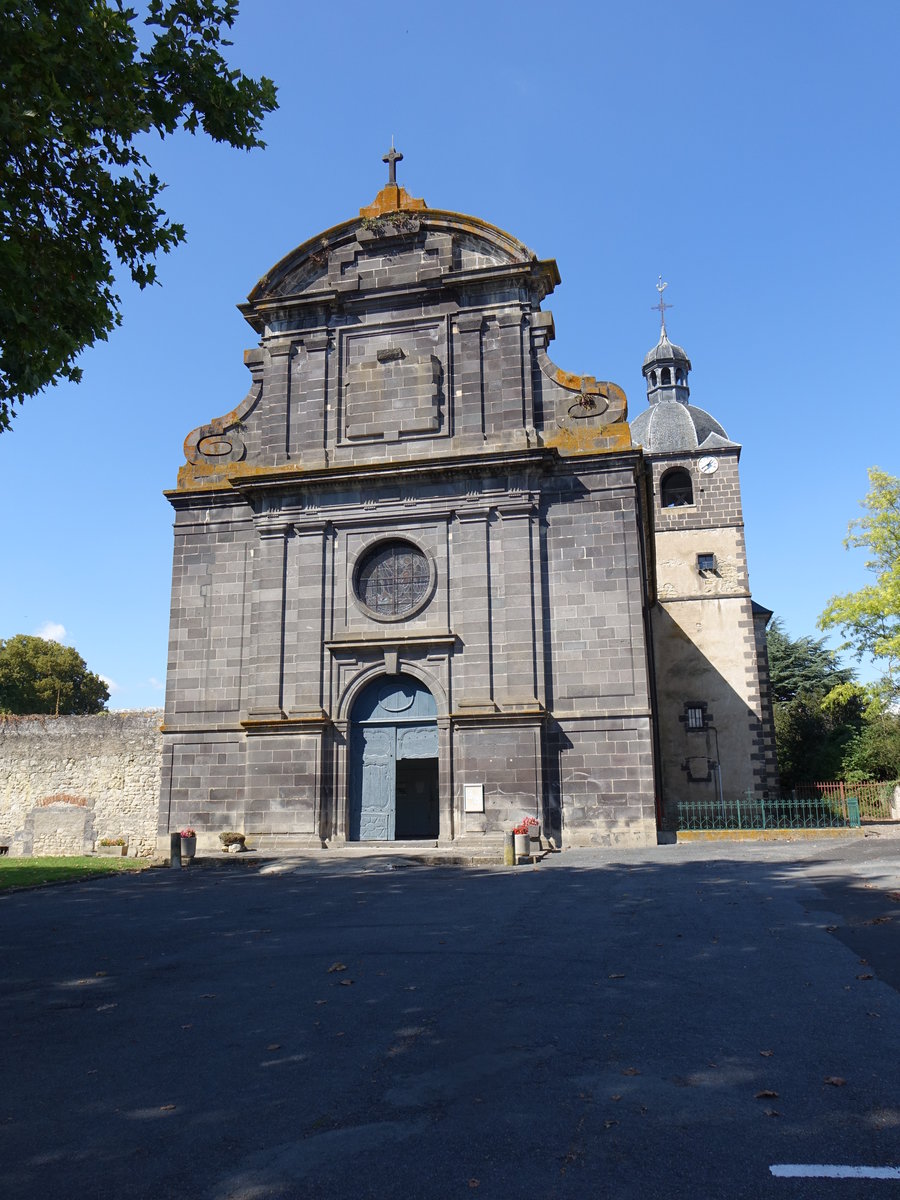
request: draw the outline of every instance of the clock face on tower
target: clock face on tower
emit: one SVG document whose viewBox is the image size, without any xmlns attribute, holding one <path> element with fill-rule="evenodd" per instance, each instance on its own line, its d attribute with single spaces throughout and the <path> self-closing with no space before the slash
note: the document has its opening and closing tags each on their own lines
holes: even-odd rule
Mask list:
<svg viewBox="0 0 900 1200">
<path fill-rule="evenodd" d="M 718 460 L 712 456 L 705 456 L 700 459 L 698 464 L 700 472 L 707 475 L 710 475 L 716 472 L 718 468 Z"/>
</svg>

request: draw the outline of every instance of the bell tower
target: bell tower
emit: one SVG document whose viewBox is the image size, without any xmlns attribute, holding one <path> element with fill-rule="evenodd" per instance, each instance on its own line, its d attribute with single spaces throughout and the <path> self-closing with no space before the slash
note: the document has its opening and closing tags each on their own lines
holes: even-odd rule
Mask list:
<svg viewBox="0 0 900 1200">
<path fill-rule="evenodd" d="M 666 283 L 657 283 L 661 324 L 658 344 L 648 352 L 641 369 L 647 384 L 648 407 L 630 422 L 633 440 L 641 445 L 651 486 L 655 597 L 651 615 L 655 670 L 655 705 L 660 757 L 661 806 L 664 824 L 676 828 L 693 803 L 729 803 L 750 793 L 757 799 L 778 785 L 764 628 L 771 614 L 752 600 L 747 567 L 739 473 L 740 446 L 729 438 L 723 426 L 706 411 L 690 403 L 688 380 L 691 363 L 685 351 L 668 339 L 663 294 Z"/>
</svg>

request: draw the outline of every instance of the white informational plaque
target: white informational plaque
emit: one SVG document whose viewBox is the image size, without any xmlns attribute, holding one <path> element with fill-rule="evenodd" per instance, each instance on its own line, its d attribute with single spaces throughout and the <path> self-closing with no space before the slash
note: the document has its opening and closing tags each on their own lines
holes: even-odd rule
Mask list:
<svg viewBox="0 0 900 1200">
<path fill-rule="evenodd" d="M 466 784 L 464 787 L 465 813 L 484 813 L 484 784 Z"/>
</svg>

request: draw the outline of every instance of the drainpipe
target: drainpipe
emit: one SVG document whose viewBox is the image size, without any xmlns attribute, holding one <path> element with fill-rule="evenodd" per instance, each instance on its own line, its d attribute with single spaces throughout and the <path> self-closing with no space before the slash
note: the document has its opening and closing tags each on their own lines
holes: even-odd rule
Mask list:
<svg viewBox="0 0 900 1200">
<path fill-rule="evenodd" d="M 718 742 L 718 733 L 716 727 L 710 726 L 714 736 L 715 742 L 716 760 L 713 765 L 716 773 L 718 796 L 720 807 L 724 807 L 724 799 L 721 763 Z"/>
</svg>

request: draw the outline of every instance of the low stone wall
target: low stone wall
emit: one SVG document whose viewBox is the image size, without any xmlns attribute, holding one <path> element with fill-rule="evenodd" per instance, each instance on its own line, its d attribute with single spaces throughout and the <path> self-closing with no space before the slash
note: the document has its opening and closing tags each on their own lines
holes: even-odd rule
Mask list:
<svg viewBox="0 0 900 1200">
<path fill-rule="evenodd" d="M 8 845 L 10 855 L 91 853 L 102 838 L 126 838 L 129 857 L 155 854 L 162 745 L 162 709 L 134 712 L 105 712 L 93 716 L 43 717 L 0 717 L 0 845 Z"/>
</svg>

